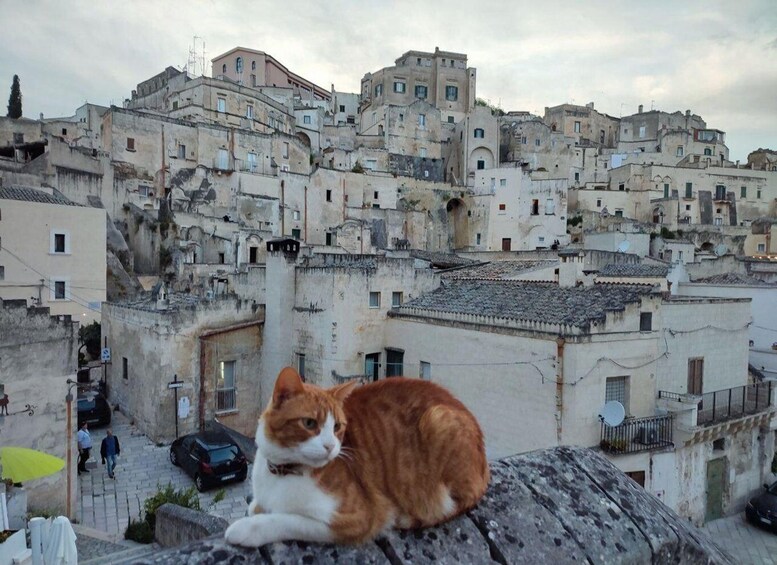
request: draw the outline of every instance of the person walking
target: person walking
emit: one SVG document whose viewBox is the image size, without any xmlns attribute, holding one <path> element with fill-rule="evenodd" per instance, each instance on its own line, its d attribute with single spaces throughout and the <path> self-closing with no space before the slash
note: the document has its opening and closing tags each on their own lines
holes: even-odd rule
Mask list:
<svg viewBox="0 0 777 565">
<path fill-rule="evenodd" d="M 90 434 L 88 430 L 88 424 L 84 422 L 77 434 L 77 442 L 79 451 L 78 466 L 78 474 L 79 476 L 82 472 L 87 473 L 91 472 L 86 467 L 86 463 L 89 458 L 92 446 L 92 442 Z"/>
<path fill-rule="evenodd" d="M 115 479 L 115 469 L 117 456 L 120 454 L 120 447 L 118 439 L 115 435 L 112 434 L 112 430 L 109 428 L 106 433 L 106 437 L 101 442 L 101 451 L 102 464 L 106 464 L 107 460 L 107 469 L 109 478 Z"/>
</svg>

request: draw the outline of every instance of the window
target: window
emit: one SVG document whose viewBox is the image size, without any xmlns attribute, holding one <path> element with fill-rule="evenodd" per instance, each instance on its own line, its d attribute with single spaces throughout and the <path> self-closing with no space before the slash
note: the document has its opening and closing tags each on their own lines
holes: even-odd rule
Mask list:
<svg viewBox="0 0 777 565">
<path fill-rule="evenodd" d="M 66 235 L 63 233 L 54 233 L 54 246 L 53 253 L 66 253 Z"/>
<path fill-rule="evenodd" d="M 129 136 L 126 140 L 126 149 L 129 151 L 135 151 L 135 142 L 134 138 L 129 138 Z"/>
<path fill-rule="evenodd" d="M 535 146 L 539 147 L 541 143 L 541 140 L 538 138 L 536 138 L 535 141 Z"/>
<path fill-rule="evenodd" d="M 746 186 L 742 186 L 740 190 L 740 197 L 742 198 L 746 198 L 747 196 L 747 188 Z"/>
<path fill-rule="evenodd" d="M 227 71 L 227 66 L 228 65 L 224 64 L 222 66 L 222 73 L 226 73 Z"/>
<path fill-rule="evenodd" d="M 502 251 L 511 251 L 511 238 L 502 238 Z"/>
<path fill-rule="evenodd" d="M 757 246 L 757 252 L 762 253 L 763 253 L 766 251 L 766 247 L 765 243 L 758 243 Z"/>
<path fill-rule="evenodd" d="M 394 291 L 396 292 L 392 292 L 392 307 L 398 307 L 402 305 L 403 299 L 403 293 L 398 291 Z"/>
<path fill-rule="evenodd" d="M 378 198 L 379 200 L 379 193 L 378 191 L 374 191 L 373 198 L 377 200 Z"/>
<path fill-rule="evenodd" d="M 236 404 L 235 361 L 221 361 L 217 378 L 216 389 L 216 411 L 236 410 Z"/>
<path fill-rule="evenodd" d="M 527 138 L 526 136 L 522 136 L 521 139 L 521 144 L 527 144 Z"/>
<path fill-rule="evenodd" d="M 173 101 L 172 105 L 172 109 L 175 110 L 177 110 L 179 106 L 179 102 L 177 101 Z"/>
<path fill-rule="evenodd" d="M 425 114 L 419 114 L 418 117 L 418 127 L 420 128 L 424 128 L 426 124 L 426 118 Z"/>
<path fill-rule="evenodd" d="M 67 296 L 67 290 L 66 281 L 57 280 L 53 284 L 53 294 L 52 299 L 57 300 L 65 300 Z"/>
<path fill-rule="evenodd" d="M 500 187 L 505 187 L 506 185 L 506 179 L 500 179 Z"/>
<path fill-rule="evenodd" d="M 329 232 L 325 232 L 325 245 L 327 246 L 331 246 L 334 244 L 334 240 L 333 233 Z"/>
<path fill-rule="evenodd" d="M 476 235 L 476 245 L 480 245 L 481 243 L 481 235 L 482 234 L 478 233 Z"/>
<path fill-rule="evenodd" d="M 346 110 L 345 105 L 339 105 L 339 112 L 344 113 Z"/>
<path fill-rule="evenodd" d="M 574 124 L 574 132 L 576 133 L 580 133 L 581 131 L 581 122 L 577 121 L 575 121 Z"/>
<path fill-rule="evenodd" d="M 480 128 L 475 128 L 474 131 L 474 138 L 484 138 L 484 129 Z"/>
<path fill-rule="evenodd" d="M 393 85 L 393 89 L 395 93 L 405 93 L 406 89 L 406 83 L 402 81 L 394 81 Z"/>
<path fill-rule="evenodd" d="M 332 200 L 332 191 L 331 189 L 327 189 L 326 192 L 326 200 L 327 202 L 331 202 Z"/>
<path fill-rule="evenodd" d="M 596 204 L 597 207 L 601 207 L 602 205 L 602 201 L 601 199 L 597 199 Z"/>
<path fill-rule="evenodd" d="M 537 199 L 533 199 L 532 202 L 531 211 L 531 215 L 538 215 L 539 213 L 539 200 Z"/>
<path fill-rule="evenodd" d="M 122 357 L 122 377 L 124 380 L 128 380 L 128 360 L 126 357 Z"/>
<path fill-rule="evenodd" d="M 678 157 L 682 157 L 684 154 L 684 150 L 683 146 L 677 146 L 676 152 L 676 156 Z"/>
<path fill-rule="evenodd" d="M 693 196 L 693 187 L 692 182 L 686 182 L 685 189 L 685 198 L 692 198 Z"/>
<path fill-rule="evenodd" d="M 446 86 L 446 100 L 449 101 L 457 101 L 458 97 L 458 87 L 456 86 Z"/>
<path fill-rule="evenodd" d="M 669 192 L 670 188 L 668 183 L 664 183 L 663 188 L 663 197 L 665 198 L 669 198 Z"/>
<path fill-rule="evenodd" d="M 239 74 L 243 72 L 243 61 L 242 57 L 237 57 L 235 61 L 235 69 L 237 74 Z"/>
<path fill-rule="evenodd" d="M 13 143 L 16 144 L 20 144 L 24 143 L 24 134 L 22 133 L 15 133 L 17 132 L 13 133 Z"/>
<path fill-rule="evenodd" d="M 450 115 L 448 116 L 447 117 L 447 122 L 452 124 L 455 123 L 455 119 L 454 116 Z"/>
<path fill-rule="evenodd" d="M 422 146 L 419 150 L 419 156 L 422 158 L 426 158 L 427 156 L 427 149 L 423 147 Z"/>
<path fill-rule="evenodd" d="M 421 66 L 422 62 L 422 59 L 421 58 L 417 58 L 416 63 L 417 66 Z"/>
<path fill-rule="evenodd" d="M 628 396 L 628 376 L 620 376 L 618 377 L 610 377 L 606 379 L 605 388 L 605 402 L 616 401 L 621 403 L 624 407 L 627 414 L 629 413 Z"/>
<path fill-rule="evenodd" d="M 704 151 L 704 155 L 707 156 L 711 156 L 712 154 L 712 152 L 711 148 L 705 148 Z"/>
<path fill-rule="evenodd" d="M 625 183 L 619 183 L 618 188 L 619 191 L 625 191 Z"/>
<path fill-rule="evenodd" d="M 296 210 L 294 210 L 292 214 L 293 215 L 293 219 L 298 221 L 299 219 L 300 221 L 300 211 Z"/>
<path fill-rule="evenodd" d="M 426 99 L 428 95 L 428 87 L 425 85 L 416 85 L 415 88 L 415 98 L 422 99 Z"/>
<path fill-rule="evenodd" d="M 715 217 L 713 221 L 713 224 L 717 226 L 719 226 L 723 224 L 723 219 L 720 217 Z"/>
<path fill-rule="evenodd" d="M 600 130 L 600 137 L 599 141 L 602 146 L 605 142 L 605 132 L 604 130 Z"/>
<path fill-rule="evenodd" d="M 688 376 L 687 393 L 694 395 L 701 395 L 703 390 L 703 370 L 704 358 L 692 358 L 688 360 Z"/>
<path fill-rule="evenodd" d="M 548 198 L 546 199 L 545 208 L 545 215 L 554 215 L 555 213 L 555 202 L 553 198 Z"/>
<path fill-rule="evenodd" d="M 623 217 L 623 210 L 621 209 L 616 209 L 614 214 L 616 218 L 617 217 Z"/>
<path fill-rule="evenodd" d="M 252 61 L 251 66 L 251 70 L 256 70 L 256 61 Z"/>
<path fill-rule="evenodd" d="M 180 159 L 185 159 L 186 157 L 186 146 L 182 144 L 179 144 L 178 147 L 177 153 L 177 157 Z"/>
<path fill-rule="evenodd" d="M 311 124 L 311 117 L 310 115 L 307 115 L 303 116 L 303 124 Z"/>
<path fill-rule="evenodd" d="M 404 121 L 404 115 L 403 113 L 399 113 L 398 117 L 398 121 L 401 123 L 405 122 Z"/>
<path fill-rule="evenodd" d="M 644 138 L 645 137 L 646 127 L 644 126 L 640 126 L 639 129 L 639 136 L 640 138 Z"/>
<path fill-rule="evenodd" d="M 381 292 L 369 292 L 369 308 L 380 308 L 380 304 Z"/>
<path fill-rule="evenodd" d="M 4 280 L 5 279 L 5 275 L 4 271 L 5 267 L 4 266 L 0 266 L 0 280 Z"/>
<path fill-rule="evenodd" d="M 253 153 L 248 153 L 247 156 L 247 167 L 250 172 L 255 172 L 257 168 L 257 154 Z"/>
<path fill-rule="evenodd" d="M 686 205 L 685 208 L 686 211 L 690 211 L 691 209 L 691 205 Z"/>
<path fill-rule="evenodd" d="M 403 375 L 403 362 L 404 352 L 399 350 L 390 349 L 386 349 L 387 358 L 386 359 L 386 377 L 394 377 Z"/>
<path fill-rule="evenodd" d="M 378 97 L 382 95 L 382 90 L 383 90 L 382 86 L 384 86 L 381 84 L 379 84 L 375 86 L 374 92 L 376 97 Z"/>
<path fill-rule="evenodd" d="M 506 209 L 506 204 L 499 204 L 499 211 L 505 211 Z"/>
<path fill-rule="evenodd" d="M 477 170 L 484 170 L 485 168 L 485 161 L 481 159 L 482 160 L 477 160 L 476 166 Z"/>
<path fill-rule="evenodd" d="M 217 111 L 221 113 L 225 113 L 226 111 L 226 99 L 224 98 L 219 97 L 217 100 Z"/>
<path fill-rule="evenodd" d="M 219 264 L 224 264 L 225 262 L 225 253 L 223 252 L 219 252 L 218 255 L 219 260 Z"/>
<path fill-rule="evenodd" d="M 304 383 L 305 379 L 305 354 L 297 354 L 297 370 Z"/>
<path fill-rule="evenodd" d="M 574 174 L 574 178 L 575 182 L 578 182 L 580 179 L 580 174 L 579 172 L 575 172 Z"/>
<path fill-rule="evenodd" d="M 760 200 L 761 198 L 761 188 L 759 187 L 758 189 L 757 187 L 756 198 Z"/>
<path fill-rule="evenodd" d="M 635 471 L 625 472 L 625 476 L 626 475 L 640 486 L 644 488 L 645 484 L 645 475 L 646 477 L 645 471 L 639 470 L 641 471 Z"/>
<path fill-rule="evenodd" d="M 287 159 L 289 156 L 289 145 L 288 141 L 283 143 L 282 152 L 282 157 Z"/>
<path fill-rule="evenodd" d="M 718 200 L 726 200 L 726 187 L 723 185 L 716 185 L 715 194 L 715 199 Z"/>
<path fill-rule="evenodd" d="M 249 249 L 249 264 L 253 264 L 257 263 L 258 251 L 258 247 L 256 246 L 250 246 Z"/>
<path fill-rule="evenodd" d="M 299 228 L 295 228 L 291 230 L 292 234 L 292 238 L 299 240 L 301 239 L 301 231 Z"/>
<path fill-rule="evenodd" d="M 253 119 L 254 117 L 254 109 L 253 105 L 249 104 L 246 108 L 246 118 L 249 119 Z"/>
<path fill-rule="evenodd" d="M 420 362 L 419 377 L 424 380 L 431 380 L 431 365 L 429 362 L 421 361 Z"/>
<path fill-rule="evenodd" d="M 228 151 L 224 148 L 220 148 L 218 155 L 218 168 L 222 170 L 228 170 Z"/>
<path fill-rule="evenodd" d="M 640 313 L 640 331 L 652 331 L 652 313 L 648 312 Z"/>
</svg>

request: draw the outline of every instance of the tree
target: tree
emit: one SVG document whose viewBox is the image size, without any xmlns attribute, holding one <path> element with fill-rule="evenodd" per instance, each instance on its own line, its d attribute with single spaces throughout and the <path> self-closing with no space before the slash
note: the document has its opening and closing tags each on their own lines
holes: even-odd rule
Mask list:
<svg viewBox="0 0 777 565">
<path fill-rule="evenodd" d="M 20 83 L 18 75 L 14 75 L 9 99 L 7 116 L 14 119 L 22 118 L 22 97 L 20 89 Z"/>
<path fill-rule="evenodd" d="M 91 359 L 99 359 L 101 352 L 101 325 L 97 322 L 93 322 L 92 324 L 86 325 L 79 328 L 79 339 L 81 343 L 85 345 L 86 351 Z"/>
</svg>

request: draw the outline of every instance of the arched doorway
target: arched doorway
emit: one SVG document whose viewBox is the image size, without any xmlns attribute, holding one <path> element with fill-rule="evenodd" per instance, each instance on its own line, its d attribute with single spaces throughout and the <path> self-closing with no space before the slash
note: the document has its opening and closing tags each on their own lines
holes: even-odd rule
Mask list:
<svg viewBox="0 0 777 565">
<path fill-rule="evenodd" d="M 468 246 L 469 242 L 468 223 L 467 209 L 464 203 L 459 198 L 454 198 L 449 201 L 446 206 L 447 215 L 448 237 L 448 245 L 449 249 L 462 249 Z"/>
</svg>

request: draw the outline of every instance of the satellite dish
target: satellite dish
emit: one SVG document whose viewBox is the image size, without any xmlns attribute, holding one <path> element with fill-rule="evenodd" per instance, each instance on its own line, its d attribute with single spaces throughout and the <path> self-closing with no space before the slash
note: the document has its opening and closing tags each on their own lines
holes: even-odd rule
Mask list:
<svg viewBox="0 0 777 565">
<path fill-rule="evenodd" d="M 725 255 L 728 251 L 728 249 L 726 245 L 721 243 L 714 248 L 714 251 L 715 255 L 719 257 Z"/>
<path fill-rule="evenodd" d="M 610 427 L 614 427 L 620 425 L 623 421 L 625 417 L 625 408 L 619 401 L 608 401 L 602 408 L 599 415 L 600 420 Z"/>
<path fill-rule="evenodd" d="M 628 240 L 624 240 L 619 244 L 618 248 L 618 252 L 623 253 L 625 253 L 630 247 L 630 241 Z"/>
</svg>

